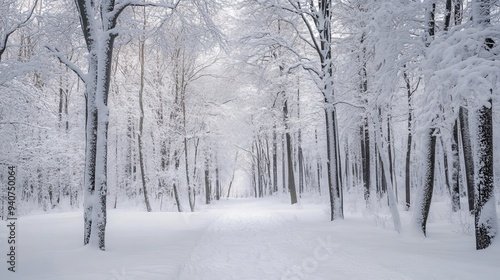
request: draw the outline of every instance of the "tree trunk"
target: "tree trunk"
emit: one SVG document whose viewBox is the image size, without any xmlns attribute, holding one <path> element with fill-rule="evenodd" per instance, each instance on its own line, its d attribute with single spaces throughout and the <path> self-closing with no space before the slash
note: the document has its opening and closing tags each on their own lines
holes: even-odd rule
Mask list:
<svg viewBox="0 0 500 280">
<path fill-rule="evenodd" d="M 445 182 L 445 186 L 448 192 L 451 194 L 451 186 L 449 176 L 449 164 L 447 152 L 445 147 L 444 142 L 440 136 L 441 149 L 443 154 L 443 175 Z"/>
<path fill-rule="evenodd" d="M 493 129 L 492 106 L 492 100 L 490 99 L 490 105 L 482 107 L 478 113 L 478 135 L 479 141 L 478 154 L 479 158 L 478 165 L 478 179 L 476 185 L 476 200 L 475 223 L 476 249 L 484 249 L 490 246 L 497 233 L 498 226 L 497 221 L 496 205 L 495 201 L 494 192 L 493 145 Z"/>
<path fill-rule="evenodd" d="M 234 163 L 234 166 L 231 179 L 228 187 L 227 198 L 228 199 L 230 195 L 230 193 L 232 186 L 235 175 L 236 170 L 236 166 L 238 157 L 238 152 L 236 152 Z"/>
<path fill-rule="evenodd" d="M 189 166 L 188 147 L 188 143 L 186 127 L 186 114 L 185 103 L 186 103 L 184 94 L 182 94 L 182 107 L 183 117 L 184 133 L 184 137 L 183 141 L 184 147 L 185 168 L 185 172 L 186 180 L 188 191 L 188 198 L 191 212 L 194 212 L 195 206 L 195 194 L 190 179 Z"/>
<path fill-rule="evenodd" d="M 342 218 L 343 214 L 341 213 L 340 204 L 340 198 L 337 174 L 337 154 L 335 132 L 335 116 L 333 108 L 327 107 L 325 109 L 326 124 L 327 142 L 327 155 L 328 157 L 327 162 L 328 182 L 331 213 L 330 217 L 332 221 L 337 218 Z"/>
<path fill-rule="evenodd" d="M 97 131 L 97 110 L 95 102 L 95 94 L 93 86 L 96 82 L 90 81 L 90 79 L 96 79 L 95 75 L 89 75 L 89 80 L 86 81 L 86 140 L 85 163 L 84 186 L 84 246 L 89 243 L 92 231 L 93 215 L 95 203 L 94 199 L 95 193 L 96 159 Z M 89 73 L 96 73 L 97 69 L 93 70 L 97 65 L 97 58 L 94 54 L 89 57 Z"/>
<path fill-rule="evenodd" d="M 211 200 L 211 184 L 210 180 L 209 163 L 208 156 L 206 156 L 205 161 L 205 170 L 204 174 L 205 184 L 205 194 L 206 204 L 210 204 Z"/>
<path fill-rule="evenodd" d="M 342 174 L 342 164 L 340 150 L 340 139 L 338 130 L 336 110 L 334 110 L 333 114 L 334 120 L 333 125 L 336 153 L 336 159 L 337 165 L 336 163 L 337 183 L 337 200 L 336 207 L 337 207 L 336 211 L 339 218 L 343 218 L 343 185 L 344 183 Z"/>
<path fill-rule="evenodd" d="M 144 117 L 143 97 L 144 93 L 145 67 L 145 42 L 141 41 L 139 45 L 140 65 L 140 78 L 139 101 L 139 110 L 140 108 L 139 124 L 138 145 L 139 163 L 141 174 L 141 181 L 145 204 L 147 212 L 151 212 L 152 210 L 149 199 L 148 194 L 146 183 L 145 165 L 143 153 L 143 143 L 142 139 L 143 135 Z M 145 10 L 144 12 L 144 24 L 146 23 Z"/>
<path fill-rule="evenodd" d="M 386 151 L 384 151 L 384 147 L 382 144 L 383 139 L 381 125 L 377 116 L 375 122 L 375 140 L 379 156 L 381 163 L 382 175 L 385 179 L 386 185 L 387 183 L 386 191 L 388 199 L 389 208 L 390 208 L 393 220 L 394 228 L 399 234 L 401 231 L 401 224 L 399 212 L 397 208 L 397 202 L 394 193 L 394 189 L 390 172 L 389 168 L 386 167 L 390 165 L 388 157 L 386 156 Z M 390 154 L 388 149 L 387 154 Z M 388 148 L 391 147 L 387 144 Z"/>
<path fill-rule="evenodd" d="M 277 160 L 277 139 L 276 124 L 274 124 L 273 127 L 273 131 L 272 158 L 273 186 L 273 193 L 276 193 L 278 190 L 278 179 Z"/>
<path fill-rule="evenodd" d="M 216 187 L 215 196 L 216 200 L 220 200 L 221 196 L 221 191 L 220 176 L 219 171 L 218 158 L 216 155 L 216 167 L 215 171 L 216 181 Z"/>
<path fill-rule="evenodd" d="M 474 213 L 475 206 L 474 203 L 475 196 L 474 193 L 474 172 L 475 174 L 474 161 L 472 151 L 471 139 L 468 120 L 468 110 L 462 107 L 459 109 L 460 131 L 461 135 L 464 160 L 465 172 L 465 176 L 467 187 L 468 202 L 469 212 Z"/>
<path fill-rule="evenodd" d="M 482 105 L 478 112 L 478 160 L 477 167 L 478 167 L 476 184 L 475 188 L 476 192 L 475 224 L 476 250 L 484 249 L 490 246 L 498 231 L 498 224 L 494 191 L 495 193 L 494 178 L 494 168 L 493 125 L 493 103 L 492 99 L 494 90 L 490 88 L 489 92 L 485 92 L 487 103 Z M 490 25 L 490 14 L 491 4 L 490 0 L 477 0 L 473 3 L 472 10 L 473 8 L 474 25 L 479 27 L 486 28 Z M 486 38 L 484 42 L 484 47 L 488 52 L 494 47 L 495 43 L 492 38 Z"/>
<path fill-rule="evenodd" d="M 415 216 L 415 220 L 418 224 L 424 235 L 426 235 L 426 225 L 428 217 L 434 188 L 435 168 L 436 137 L 435 132 L 436 134 L 436 129 L 431 129 L 427 136 L 427 141 L 424 145 L 426 153 L 425 168 L 425 179 L 423 188 L 421 192 L 420 198 L 419 205 L 416 205 Z"/>
<path fill-rule="evenodd" d="M 404 71 L 403 76 L 405 81 L 407 93 L 408 111 L 408 121 L 407 128 L 408 130 L 406 150 L 405 167 L 406 165 L 405 172 L 405 210 L 409 210 L 411 206 L 411 162 L 412 140 L 412 121 L 413 116 L 412 107 L 412 92 L 409 78 L 408 77 L 406 71 Z"/>
<path fill-rule="evenodd" d="M 262 197 L 262 171 L 261 165 L 262 163 L 260 150 L 258 144 L 258 139 L 254 140 L 254 141 L 256 157 L 255 167 L 256 171 L 256 197 Z"/>
<path fill-rule="evenodd" d="M 180 164 L 180 159 L 178 150 L 175 150 L 174 155 L 174 163 L 176 178 L 173 183 L 173 187 L 174 199 L 175 199 L 178 211 L 179 212 L 183 212 L 182 205 L 179 198 L 179 194 L 177 186 L 177 176 Z"/>
<path fill-rule="evenodd" d="M 459 170 L 460 166 L 458 150 L 458 143 L 459 139 L 458 134 L 459 129 L 458 127 L 459 123 L 458 119 L 454 121 L 453 132 L 453 137 L 451 147 L 452 157 L 451 183 L 450 188 L 451 186 L 451 190 L 452 210 L 453 212 L 457 212 L 460 208 L 460 201 L 459 178 Z"/>
<path fill-rule="evenodd" d="M 297 142 L 298 148 L 297 146 L 298 160 L 298 173 L 299 192 L 301 195 L 304 191 L 304 160 L 302 146 L 302 138 L 300 126 L 298 130 Z M 297 120 L 300 121 L 300 85 L 298 85 L 297 94 Z"/>
<path fill-rule="evenodd" d="M 387 146 L 388 152 L 388 160 L 390 176 L 391 180 L 391 184 L 393 187 L 396 204 L 398 201 L 398 193 L 397 188 L 398 190 L 394 165 L 393 146 L 393 141 L 391 125 L 391 118 L 390 114 L 387 118 L 387 138 L 388 148 Z"/>
<path fill-rule="evenodd" d="M 86 115 L 86 158 L 84 209 L 84 243 L 105 251 L 106 205 L 107 183 L 107 148 L 109 113 L 107 105 L 109 90 L 112 54 L 115 35 L 107 32 L 114 27 L 117 21 L 103 18 L 103 30 L 94 29 L 95 27 L 91 22 L 95 20 L 93 16 L 93 10 L 87 10 L 93 7 L 83 0 L 75 0 L 89 54 L 88 61 L 88 74 L 85 79 L 87 108 Z M 110 11 L 114 8 L 112 3 L 101 3 L 101 10 Z"/>
<path fill-rule="evenodd" d="M 286 193 L 287 191 L 287 182 L 286 177 L 287 179 L 286 172 L 286 156 L 285 149 L 286 151 L 285 144 L 286 146 L 285 134 L 282 134 L 281 140 L 282 156 L 282 185 L 283 193 Z"/>
<path fill-rule="evenodd" d="M 297 203 L 297 197 L 295 184 L 293 164 L 293 155 L 291 143 L 291 139 L 289 130 L 288 117 L 288 107 L 287 100 L 284 101 L 283 109 L 285 120 L 285 125 L 286 149 L 287 153 L 288 173 L 288 187 L 290 194 L 291 200 L 291 204 L 293 204 Z"/>
<path fill-rule="evenodd" d="M 317 177 L 318 191 L 321 196 L 321 166 L 320 157 L 318 154 L 316 157 L 316 175 Z M 315 140 L 316 146 L 318 149 L 318 139 L 317 130 L 315 130 Z"/>
<path fill-rule="evenodd" d="M 367 204 L 369 203 L 370 193 L 370 140 L 368 127 L 366 119 L 361 127 L 361 133 L 360 137 L 362 138 L 361 142 L 362 164 L 364 189 L 364 197 Z"/>
<path fill-rule="evenodd" d="M 415 208 L 413 221 L 418 225 L 425 236 L 426 234 L 426 225 L 430 208 L 433 193 L 435 173 L 435 163 L 436 159 L 435 155 L 436 151 L 436 137 L 437 132 L 436 128 L 430 128 L 425 140 L 424 139 L 423 148 L 426 158 L 424 163 L 425 171 L 424 184 L 421 191 L 418 203 Z M 427 24 L 427 35 L 429 36 L 425 43 L 426 47 L 429 47 L 432 39 L 434 39 L 435 31 L 435 16 L 436 2 L 431 1 L 429 9 Z"/>
<path fill-rule="evenodd" d="M 461 24 L 462 20 L 462 7 L 463 1 L 459 0 L 454 0 L 455 4 L 454 5 L 454 20 L 455 26 L 457 26 Z"/>
</svg>

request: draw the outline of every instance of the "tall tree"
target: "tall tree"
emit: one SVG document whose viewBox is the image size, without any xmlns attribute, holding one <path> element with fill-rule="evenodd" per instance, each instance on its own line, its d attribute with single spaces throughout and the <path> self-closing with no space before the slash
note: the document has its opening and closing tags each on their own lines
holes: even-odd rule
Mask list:
<svg viewBox="0 0 500 280">
<path fill-rule="evenodd" d="M 140 111 L 139 122 L 139 132 L 137 138 L 140 172 L 141 170 L 141 181 L 144 198 L 146 209 L 149 212 L 153 211 L 149 200 L 146 175 L 146 164 L 144 158 L 144 149 L 143 145 L 144 129 L 144 102 L 145 80 L 145 39 L 141 39 L 139 43 L 140 74 L 139 97 L 139 107 Z M 145 7 L 143 7 L 143 31 L 145 30 L 147 22 L 146 13 Z"/>
<path fill-rule="evenodd" d="M 478 111 L 478 165 L 476 187 L 475 235 L 476 237 L 476 250 L 484 249 L 490 246 L 498 231 L 498 224 L 494 192 L 493 145 L 493 106 L 492 101 L 493 93 L 493 89 L 489 89 L 489 92 L 482 93 L 485 102 L 482 103 Z M 490 16 L 491 4 L 490 0 L 477 0 L 473 2 L 473 22 L 476 27 L 482 29 L 487 29 L 490 24 Z M 491 37 L 487 36 L 484 40 L 483 47 L 489 53 L 496 43 Z"/>
<path fill-rule="evenodd" d="M 435 127 L 431 127 L 427 129 L 423 146 L 423 152 L 425 155 L 424 171 L 425 169 L 424 182 L 420 191 L 418 200 L 414 210 L 413 219 L 425 236 L 426 234 L 426 228 L 434 187 L 435 171 L 437 134 L 439 130 Z M 434 39 L 436 26 L 435 16 L 436 8 L 436 4 L 435 0 L 430 0 L 426 2 L 427 4 L 427 33 L 426 46 L 429 47 L 430 43 Z"/>
<path fill-rule="evenodd" d="M 84 194 L 84 244 L 99 248 L 101 250 L 105 250 L 106 207 L 107 183 L 107 155 L 109 114 L 108 107 L 111 67 L 115 40 L 120 32 L 116 29 L 119 18 L 127 7 L 136 6 L 159 6 L 167 8 L 173 8 L 174 4 L 159 4 L 130 0 L 119 2 L 112 0 L 105 0 L 98 2 L 90 0 L 75 0 L 76 5 L 88 53 L 87 64 L 87 74 L 65 57 L 56 52 L 57 57 L 75 72 L 85 84 L 86 110 L 86 140 Z"/>
<path fill-rule="evenodd" d="M 274 9 L 297 34 L 298 38 L 313 51 L 304 53 L 299 49 L 293 49 L 292 42 L 282 37 L 272 37 L 274 33 L 258 34 L 259 40 L 266 39 L 282 46 L 295 55 L 296 62 L 285 66 L 287 72 L 294 68 L 301 67 L 310 73 L 322 95 L 324 104 L 324 111 L 326 140 L 328 185 L 330 204 L 330 220 L 343 218 L 341 187 L 342 178 L 340 163 L 337 115 L 334 90 L 334 68 L 332 38 L 332 20 L 333 0 L 307 0 L 273 1 L 267 0 L 265 1 L 255 1 L 262 7 L 266 9 Z M 288 15 L 297 16 L 301 23 L 287 19 Z"/>
<path fill-rule="evenodd" d="M 297 203 L 297 193 L 296 189 L 294 172 L 293 161 L 293 156 L 291 138 L 289 127 L 290 126 L 288 121 L 289 117 L 288 106 L 288 99 L 284 99 L 283 110 L 285 121 L 285 126 L 286 132 L 285 130 L 286 144 L 287 164 L 288 170 L 287 168 L 288 178 L 288 189 L 290 193 L 291 200 L 291 204 Z"/>
</svg>

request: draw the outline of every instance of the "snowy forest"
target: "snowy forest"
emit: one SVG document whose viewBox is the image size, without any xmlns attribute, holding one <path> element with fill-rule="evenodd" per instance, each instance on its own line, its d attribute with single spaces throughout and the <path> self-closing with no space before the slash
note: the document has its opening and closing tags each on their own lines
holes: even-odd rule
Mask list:
<svg viewBox="0 0 500 280">
<path fill-rule="evenodd" d="M 500 243 L 496 241 L 500 191 L 500 49 L 500 0 L 489 0 L 0 0 L 0 233 L 0 279 L 177 279 L 181 280 L 270 279 L 500 279 Z"/>
</svg>

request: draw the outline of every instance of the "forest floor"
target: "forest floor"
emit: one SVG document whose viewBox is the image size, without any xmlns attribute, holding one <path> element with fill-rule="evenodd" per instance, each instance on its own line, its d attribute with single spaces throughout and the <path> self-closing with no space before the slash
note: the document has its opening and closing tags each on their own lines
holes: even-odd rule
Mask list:
<svg viewBox="0 0 500 280">
<path fill-rule="evenodd" d="M 224 280 L 228 279 L 243 280 L 301 279 L 306 280 L 357 279 L 361 280 L 392 279 L 396 280 L 415 279 L 429 280 L 462 279 L 500 279 L 500 242 L 483 251 L 476 251 L 474 238 L 471 234 L 468 222 L 458 222 L 448 217 L 431 217 L 427 239 L 415 234 L 409 228 L 410 213 L 402 211 L 403 232 L 399 234 L 394 231 L 389 216 L 371 214 L 367 211 L 360 213 L 346 211 L 345 220 L 329 222 L 327 209 L 323 203 L 304 203 L 292 206 L 287 204 L 284 199 L 236 199 L 219 201 L 194 213 L 147 212 L 115 210 L 108 212 L 107 251 L 103 252 L 82 246 L 83 218 L 80 212 L 32 215 L 19 218 L 16 239 L 17 248 L 16 273 L 8 272 L 5 260 L 7 228 L 4 220 L 0 225 L 0 249 L 1 255 L 0 280 L 154 280 Z"/>
</svg>

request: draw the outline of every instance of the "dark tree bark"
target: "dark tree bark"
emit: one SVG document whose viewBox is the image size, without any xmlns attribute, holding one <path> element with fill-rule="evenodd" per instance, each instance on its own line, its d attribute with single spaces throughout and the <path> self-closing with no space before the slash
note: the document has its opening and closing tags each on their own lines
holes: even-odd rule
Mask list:
<svg viewBox="0 0 500 280">
<path fill-rule="evenodd" d="M 494 193 L 493 145 L 493 134 L 492 99 L 489 99 L 490 106 L 483 106 L 478 113 L 478 129 L 479 147 L 478 179 L 476 185 L 476 199 L 475 224 L 476 250 L 484 249 L 490 246 L 497 233 L 497 217 Z M 490 95 L 493 93 L 491 89 Z"/>
<path fill-rule="evenodd" d="M 447 32 L 450 26 L 452 10 L 452 0 L 446 0 L 445 7 L 445 15 L 444 30 Z"/>
<path fill-rule="evenodd" d="M 292 204 L 298 203 L 297 202 L 297 196 L 294 176 L 293 161 L 293 155 L 291 142 L 291 138 L 289 130 L 288 119 L 288 103 L 286 99 L 284 101 L 283 109 L 285 121 L 285 125 L 286 149 L 287 153 L 288 179 L 288 189 L 290 193 L 291 203 Z"/>
<path fill-rule="evenodd" d="M 412 91 L 410 81 L 406 71 L 403 72 L 403 77 L 405 81 L 407 94 L 408 110 L 408 120 L 407 127 L 408 131 L 406 148 L 405 169 L 405 209 L 409 210 L 411 206 L 411 160 L 412 144 L 413 146 L 412 140 L 413 136 L 412 129 L 413 116 L 412 101 Z"/>
<path fill-rule="evenodd" d="M 453 132 L 453 136 L 451 146 L 452 160 L 451 169 L 450 180 L 452 207 L 452 212 L 456 212 L 461 209 L 460 202 L 459 179 L 459 172 L 460 166 L 458 150 L 458 143 L 459 139 L 458 134 L 459 129 L 458 128 L 458 119 L 454 121 Z"/>
<path fill-rule="evenodd" d="M 448 155 L 445 147 L 444 142 L 440 136 L 441 150 L 443 154 L 443 175 L 445 182 L 446 189 L 447 189 L 450 194 L 451 194 L 451 187 L 449 175 L 449 164 Z"/>
<path fill-rule="evenodd" d="M 370 167 L 371 169 L 370 160 L 371 162 L 370 155 L 370 137 L 368 127 L 367 120 L 365 120 L 363 125 L 361 128 L 361 136 L 360 134 L 362 140 L 361 144 L 362 158 L 362 163 L 364 190 L 364 198 L 367 204 L 369 203 L 370 193 Z"/>
<path fill-rule="evenodd" d="M 218 158 L 216 155 L 216 167 L 215 171 L 216 181 L 216 185 L 215 198 L 216 200 L 220 200 L 221 196 L 221 189 L 220 176 L 219 171 Z"/>
<path fill-rule="evenodd" d="M 362 172 L 364 187 L 364 198 L 367 205 L 369 204 L 370 198 L 370 179 L 371 174 L 370 170 L 371 166 L 370 162 L 371 160 L 370 137 L 367 117 L 365 117 L 361 126 L 360 136 L 361 140 L 361 160 Z M 368 89 L 367 64 L 366 52 L 367 52 L 365 43 L 366 35 L 364 31 L 361 35 L 360 43 L 361 49 L 361 56 L 357 58 L 361 61 L 361 68 L 359 71 L 360 80 L 359 89 L 365 104 L 367 101 L 365 96 L 366 96 Z"/>
<path fill-rule="evenodd" d="M 260 150 L 258 144 L 258 139 L 254 140 L 254 145 L 255 147 L 254 152 L 256 155 L 255 165 L 256 173 L 256 197 L 263 197 L 263 192 L 262 190 L 263 186 L 262 177 L 263 179 L 262 173 L 262 169 L 261 167 L 262 163 Z"/>
<path fill-rule="evenodd" d="M 462 9 L 462 5 L 463 1 L 459 0 L 454 0 L 454 22 L 456 26 L 461 24 L 462 20 L 463 13 Z"/>
<path fill-rule="evenodd" d="M 425 179 L 423 188 L 422 193 L 422 201 L 420 205 L 419 204 L 420 209 L 417 209 L 419 217 L 417 218 L 421 229 L 424 235 L 426 235 L 426 225 L 428 217 L 433 194 L 435 173 L 435 162 L 436 142 L 435 129 L 431 129 L 431 130 L 427 137 L 429 140 L 428 144 L 426 144 L 426 157 L 425 164 L 426 168 L 425 173 Z"/>
<path fill-rule="evenodd" d="M 204 172 L 205 186 L 205 200 L 206 204 L 210 204 L 211 202 L 211 192 L 212 192 L 211 188 L 211 184 L 209 167 L 209 163 L 208 156 L 206 156 L 205 159 L 205 168 Z"/>
</svg>

